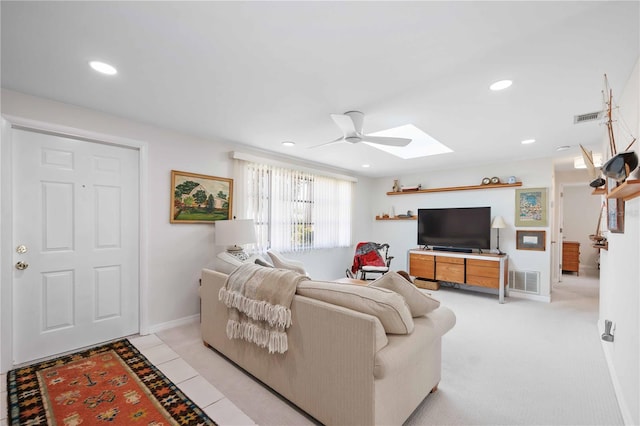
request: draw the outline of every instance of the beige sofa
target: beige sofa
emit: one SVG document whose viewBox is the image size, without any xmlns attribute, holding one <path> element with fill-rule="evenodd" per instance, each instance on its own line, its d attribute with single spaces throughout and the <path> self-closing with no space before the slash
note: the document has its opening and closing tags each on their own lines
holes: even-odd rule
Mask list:
<svg viewBox="0 0 640 426">
<path fill-rule="evenodd" d="M 202 308 L 201 327 L 203 341 L 317 420 L 328 425 L 387 425 L 402 424 L 431 391 L 437 387 L 441 376 L 441 338 L 455 323 L 455 316 L 449 309 L 441 306 L 423 317 L 413 318 L 414 330 L 409 334 L 399 335 L 385 334 L 381 322 L 374 316 L 297 294 L 291 304 L 292 324 L 288 331 L 288 351 L 284 354 L 269 354 L 267 350 L 242 340 L 231 340 L 226 337 L 227 307 L 218 300 L 219 289 L 224 286 L 227 275 L 216 271 L 203 269 L 201 290 Z"/>
</svg>

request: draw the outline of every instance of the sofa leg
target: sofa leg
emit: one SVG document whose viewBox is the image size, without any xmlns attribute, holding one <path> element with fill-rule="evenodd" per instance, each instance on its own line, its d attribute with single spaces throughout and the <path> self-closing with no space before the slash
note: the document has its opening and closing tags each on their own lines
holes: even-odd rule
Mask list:
<svg viewBox="0 0 640 426">
<path fill-rule="evenodd" d="M 438 389 L 438 384 L 440 383 L 436 384 L 431 390 L 430 393 L 433 393 L 437 391 Z"/>
</svg>

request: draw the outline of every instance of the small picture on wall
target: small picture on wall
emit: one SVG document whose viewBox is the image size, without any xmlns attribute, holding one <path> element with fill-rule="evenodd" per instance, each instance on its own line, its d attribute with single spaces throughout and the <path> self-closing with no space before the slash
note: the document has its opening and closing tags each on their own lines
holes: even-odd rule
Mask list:
<svg viewBox="0 0 640 426">
<path fill-rule="evenodd" d="M 545 251 L 545 231 L 526 231 L 516 230 L 516 249 L 521 250 L 530 250 Z"/>
<path fill-rule="evenodd" d="M 217 220 L 227 220 L 232 218 L 232 207 L 233 179 L 184 172 L 172 170 L 171 175 L 171 189 L 172 197 L 170 223 L 212 223 Z"/>
<path fill-rule="evenodd" d="M 613 233 L 624 233 L 625 204 L 623 199 L 619 198 L 607 198 L 607 226 L 609 231 Z M 614 179 L 608 178 L 607 187 L 609 193 L 619 185 Z"/>
</svg>

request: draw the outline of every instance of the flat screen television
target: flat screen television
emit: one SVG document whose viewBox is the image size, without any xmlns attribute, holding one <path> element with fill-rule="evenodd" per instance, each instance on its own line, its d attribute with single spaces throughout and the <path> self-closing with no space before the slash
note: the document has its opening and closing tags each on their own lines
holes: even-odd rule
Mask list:
<svg viewBox="0 0 640 426">
<path fill-rule="evenodd" d="M 445 250 L 450 249 L 461 249 L 467 251 L 474 249 L 490 249 L 491 223 L 491 207 L 463 207 L 461 208 L 438 208 L 418 209 L 417 223 L 418 223 L 417 241 L 419 245 L 430 246 L 435 249 Z"/>
</svg>

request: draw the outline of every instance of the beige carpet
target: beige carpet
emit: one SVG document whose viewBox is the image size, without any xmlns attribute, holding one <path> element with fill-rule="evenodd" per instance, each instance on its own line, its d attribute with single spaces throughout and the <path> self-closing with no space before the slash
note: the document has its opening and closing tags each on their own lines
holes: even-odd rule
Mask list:
<svg viewBox="0 0 640 426">
<path fill-rule="evenodd" d="M 597 331 L 598 280 L 583 273 L 580 278 L 565 274 L 563 283 L 554 286 L 551 304 L 511 298 L 503 305 L 497 304 L 497 297 L 463 290 L 443 289 L 432 294 L 456 313 L 459 322 L 443 339 L 443 371 L 439 391 L 425 399 L 405 424 L 412 425 L 614 425 L 623 424 L 605 362 Z M 160 338 L 259 425 L 296 425 L 315 424 L 312 420 L 243 373 L 217 354 L 203 346 L 195 324 L 157 333 Z"/>
</svg>

